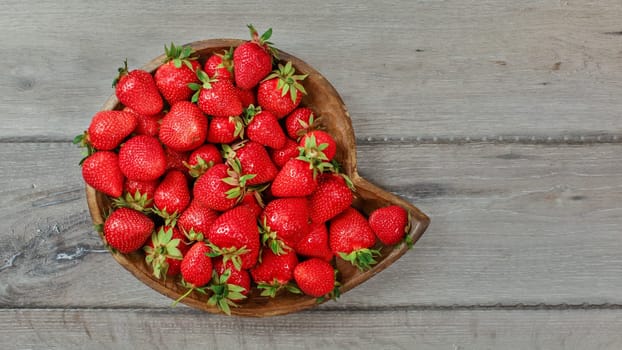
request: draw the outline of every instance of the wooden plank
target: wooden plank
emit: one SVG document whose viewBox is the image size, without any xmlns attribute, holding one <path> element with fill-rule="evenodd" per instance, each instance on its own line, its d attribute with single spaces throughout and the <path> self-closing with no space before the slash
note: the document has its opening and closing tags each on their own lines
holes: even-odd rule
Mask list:
<svg viewBox="0 0 622 350">
<path fill-rule="evenodd" d="M 86 349 L 119 348 L 210 349 L 401 349 L 448 349 L 452 350 L 483 349 L 619 349 L 622 345 L 622 310 L 538 310 L 534 311 L 516 310 L 399 310 L 363 312 L 318 311 L 265 319 L 252 319 L 207 315 L 182 309 L 171 311 L 133 309 L 125 310 L 103 309 L 99 310 L 53 309 L 8 309 L 0 311 L 0 340 L 7 349 Z"/>
<path fill-rule="evenodd" d="M 372 181 L 410 200 L 431 216 L 433 223 L 415 248 L 381 274 L 327 306 L 335 308 L 360 308 L 415 305 L 457 305 L 622 304 L 620 271 L 622 243 L 620 239 L 622 176 L 619 146 L 602 144 L 585 147 L 563 145 L 481 144 L 472 143 L 464 145 L 361 145 L 358 152 L 360 173 Z M 16 258 L 0 270 L 0 307 L 167 307 L 170 301 L 142 285 L 115 263 L 103 249 L 97 235 L 92 231 L 82 192 L 82 181 L 76 165 L 80 157 L 78 150 L 68 143 L 11 143 L 0 146 L 0 199 L 0 230 L 4 233 L 0 245 L 0 260 Z"/>
<path fill-rule="evenodd" d="M 86 128 L 91 117 L 112 92 L 110 85 L 117 68 L 126 56 L 133 68 L 162 53 L 162 45 L 173 40 L 179 44 L 207 38 L 228 37 L 247 38 L 247 33 L 242 24 L 252 20 L 259 28 L 274 27 L 273 41 L 281 48 L 306 60 L 324 74 L 340 92 L 349 107 L 358 137 L 425 138 L 441 137 L 472 138 L 507 136 L 571 138 L 601 134 L 619 134 L 621 129 L 622 60 L 619 52 L 622 6 L 619 0 L 600 1 L 598 7 L 587 1 L 511 1 L 485 0 L 474 3 L 455 0 L 440 3 L 420 0 L 355 3 L 312 1 L 288 4 L 273 0 L 263 1 L 261 7 L 250 1 L 232 2 L 204 10 L 203 1 L 186 1 L 173 7 L 148 1 L 123 2 L 40 1 L 34 9 L 27 1 L 6 0 L 0 4 L 0 12 L 12 14 L 0 19 L 1 60 L 8 65 L 1 73 L 0 138 L 7 141 L 21 138 L 67 140 Z M 167 7 L 167 17 L 181 19 L 162 25 L 162 7 Z M 254 15 L 240 18 L 241 9 Z"/>
</svg>

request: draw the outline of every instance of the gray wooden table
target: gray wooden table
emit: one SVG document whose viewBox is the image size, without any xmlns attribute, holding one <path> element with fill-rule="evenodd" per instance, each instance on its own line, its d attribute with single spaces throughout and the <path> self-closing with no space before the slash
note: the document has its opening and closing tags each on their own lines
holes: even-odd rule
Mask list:
<svg viewBox="0 0 622 350">
<path fill-rule="evenodd" d="M 5 1 L 0 2 L 0 213 L 0 348 L 5 349 L 241 348 L 312 349 L 622 349 L 622 4 L 619 0 L 429 1 L 340 2 L 336 1 L 277 2 L 130 1 Z M 171 309 L 169 300 L 135 280 L 110 257 L 92 228 L 86 206 L 78 163 L 80 152 L 69 141 L 83 130 L 111 92 L 110 83 L 124 57 L 136 68 L 162 52 L 165 42 L 185 43 L 207 38 L 247 38 L 246 22 L 263 29 L 273 26 L 276 46 L 308 61 L 332 82 L 348 105 L 357 137 L 360 174 L 407 199 L 432 216 L 432 224 L 417 246 L 390 268 L 338 300 L 310 311 L 268 319 L 230 318 L 202 313 L 183 306 Z"/>
</svg>

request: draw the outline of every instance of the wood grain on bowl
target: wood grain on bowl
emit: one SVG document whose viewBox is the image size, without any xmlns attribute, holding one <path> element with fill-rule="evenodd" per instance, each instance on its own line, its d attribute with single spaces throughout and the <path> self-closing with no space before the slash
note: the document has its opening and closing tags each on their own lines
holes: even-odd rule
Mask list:
<svg viewBox="0 0 622 350">
<path fill-rule="evenodd" d="M 426 229 L 430 221 L 428 217 L 412 204 L 368 182 L 357 173 L 355 137 L 350 117 L 342 99 L 330 83 L 318 72 L 303 61 L 280 50 L 278 58 L 282 61 L 291 61 L 299 73 L 308 75 L 303 84 L 308 94 L 303 99 L 302 104 L 312 108 L 322 119 L 323 124 L 336 141 L 338 148 L 335 158 L 342 166 L 342 171 L 350 177 L 356 188 L 356 199 L 352 205 L 367 215 L 377 208 L 393 204 L 399 205 L 407 209 L 412 215 L 412 226 L 410 234 L 415 242 L 419 239 Z M 231 309 L 233 315 L 260 317 L 286 314 L 313 307 L 318 304 L 316 299 L 308 296 L 283 293 L 274 298 L 260 296 L 259 290 L 253 290 L 248 299 L 240 303 L 240 307 Z M 173 299 L 176 299 L 186 291 L 175 279 L 159 280 L 155 278 L 146 263 L 142 251 L 126 255 L 112 252 L 114 259 L 138 279 L 157 291 Z M 337 258 L 337 267 L 340 272 L 341 292 L 347 292 L 388 267 L 407 251 L 406 245 L 400 244 L 395 246 L 376 246 L 382 252 L 377 264 L 367 271 L 360 271 Z M 102 224 L 105 212 L 109 210 L 111 202 L 108 197 L 86 185 L 86 194 L 88 205 L 94 224 Z M 239 45 L 245 41 L 233 39 L 212 39 L 189 44 L 202 57 Z M 187 305 L 213 313 L 222 313 L 216 307 L 207 305 L 207 296 L 195 292 L 181 301 Z M 163 63 L 163 54 L 150 62 L 142 68 L 152 73 Z M 110 110 L 123 108 L 114 94 L 105 103 L 103 109 Z"/>
</svg>

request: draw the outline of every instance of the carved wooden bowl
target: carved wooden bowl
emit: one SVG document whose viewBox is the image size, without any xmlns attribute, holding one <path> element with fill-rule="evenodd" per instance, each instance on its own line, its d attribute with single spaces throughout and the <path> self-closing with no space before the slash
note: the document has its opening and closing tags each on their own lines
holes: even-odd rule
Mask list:
<svg viewBox="0 0 622 350">
<path fill-rule="evenodd" d="M 392 204 L 401 206 L 409 211 L 412 217 L 412 228 L 410 234 L 415 242 L 421 237 L 430 222 L 429 218 L 412 204 L 371 184 L 357 173 L 355 138 L 350 117 L 342 99 L 334 88 L 320 73 L 303 61 L 287 53 L 279 51 L 280 61 L 291 61 L 299 74 L 309 74 L 303 83 L 308 94 L 302 99 L 302 104 L 312 108 L 322 119 L 327 131 L 335 138 L 338 148 L 335 158 L 342 166 L 342 171 L 350 177 L 356 188 L 356 194 L 353 206 L 368 215 L 375 209 Z M 260 317 L 286 314 L 317 306 L 316 298 L 284 292 L 273 298 L 260 296 L 260 292 L 254 289 L 245 301 L 240 302 L 240 307 L 230 309 L 233 315 Z M 407 251 L 406 245 L 384 246 L 378 244 L 381 254 L 376 265 L 366 272 L 359 271 L 349 263 L 336 258 L 336 267 L 340 271 L 341 293 L 347 292 L 388 267 Z M 175 300 L 186 291 L 175 279 L 170 278 L 165 282 L 155 278 L 147 264 L 143 252 L 139 251 L 128 255 L 112 252 L 114 259 L 138 279 L 157 291 Z M 86 194 L 89 209 L 94 224 L 103 224 L 103 214 L 111 205 L 110 198 L 87 185 Z M 202 59 L 212 53 L 240 45 L 245 41 L 230 39 L 214 39 L 189 43 Z M 208 297 L 199 293 L 192 293 L 181 302 L 192 307 L 214 313 L 221 313 L 216 307 L 207 305 Z M 103 110 L 121 109 L 122 106 L 114 94 L 104 103 Z M 153 73 L 163 62 L 164 54 L 149 62 L 143 69 Z"/>
</svg>

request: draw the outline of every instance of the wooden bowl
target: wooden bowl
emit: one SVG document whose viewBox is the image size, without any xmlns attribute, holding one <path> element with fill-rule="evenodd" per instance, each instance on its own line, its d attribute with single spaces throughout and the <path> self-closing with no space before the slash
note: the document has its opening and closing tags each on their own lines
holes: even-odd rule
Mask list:
<svg viewBox="0 0 622 350">
<path fill-rule="evenodd" d="M 280 61 L 291 61 L 299 74 L 309 74 L 303 83 L 308 94 L 301 103 L 311 108 L 321 117 L 327 130 L 336 140 L 338 148 L 335 158 L 343 166 L 343 170 L 352 180 L 356 188 L 356 197 L 353 206 L 368 215 L 375 209 L 393 204 L 406 208 L 412 216 L 412 228 L 410 234 L 415 242 L 420 238 L 429 224 L 429 218 L 412 204 L 375 186 L 364 179 L 357 172 L 355 138 L 349 114 L 340 96 L 330 83 L 318 72 L 302 60 L 279 50 Z M 316 298 L 284 292 L 275 298 L 261 297 L 258 290 L 254 289 L 247 300 L 240 303 L 240 307 L 230 309 L 233 315 L 260 317 L 286 314 L 317 306 Z M 175 300 L 187 290 L 178 284 L 177 279 L 170 278 L 165 282 L 154 277 L 151 270 L 145 262 L 144 253 L 140 251 L 131 254 L 111 253 L 115 260 L 142 282 L 159 292 Z M 394 262 L 408 250 L 404 243 L 393 246 L 382 246 L 378 244 L 381 254 L 376 265 L 368 271 L 361 272 L 348 263 L 336 258 L 336 266 L 340 272 L 341 292 L 343 293 L 357 286 L 386 268 Z M 111 199 L 87 185 L 86 194 L 89 209 L 94 224 L 104 223 L 103 213 L 110 208 Z M 214 39 L 189 43 L 203 60 L 209 54 L 240 45 L 245 41 L 230 39 Z M 221 313 L 216 307 L 207 305 L 207 296 L 197 293 L 193 293 L 181 301 L 189 306 L 214 313 Z M 114 94 L 104 103 L 103 110 L 121 109 L 122 106 Z M 153 73 L 163 62 L 164 54 L 149 62 L 143 69 Z"/>
</svg>

